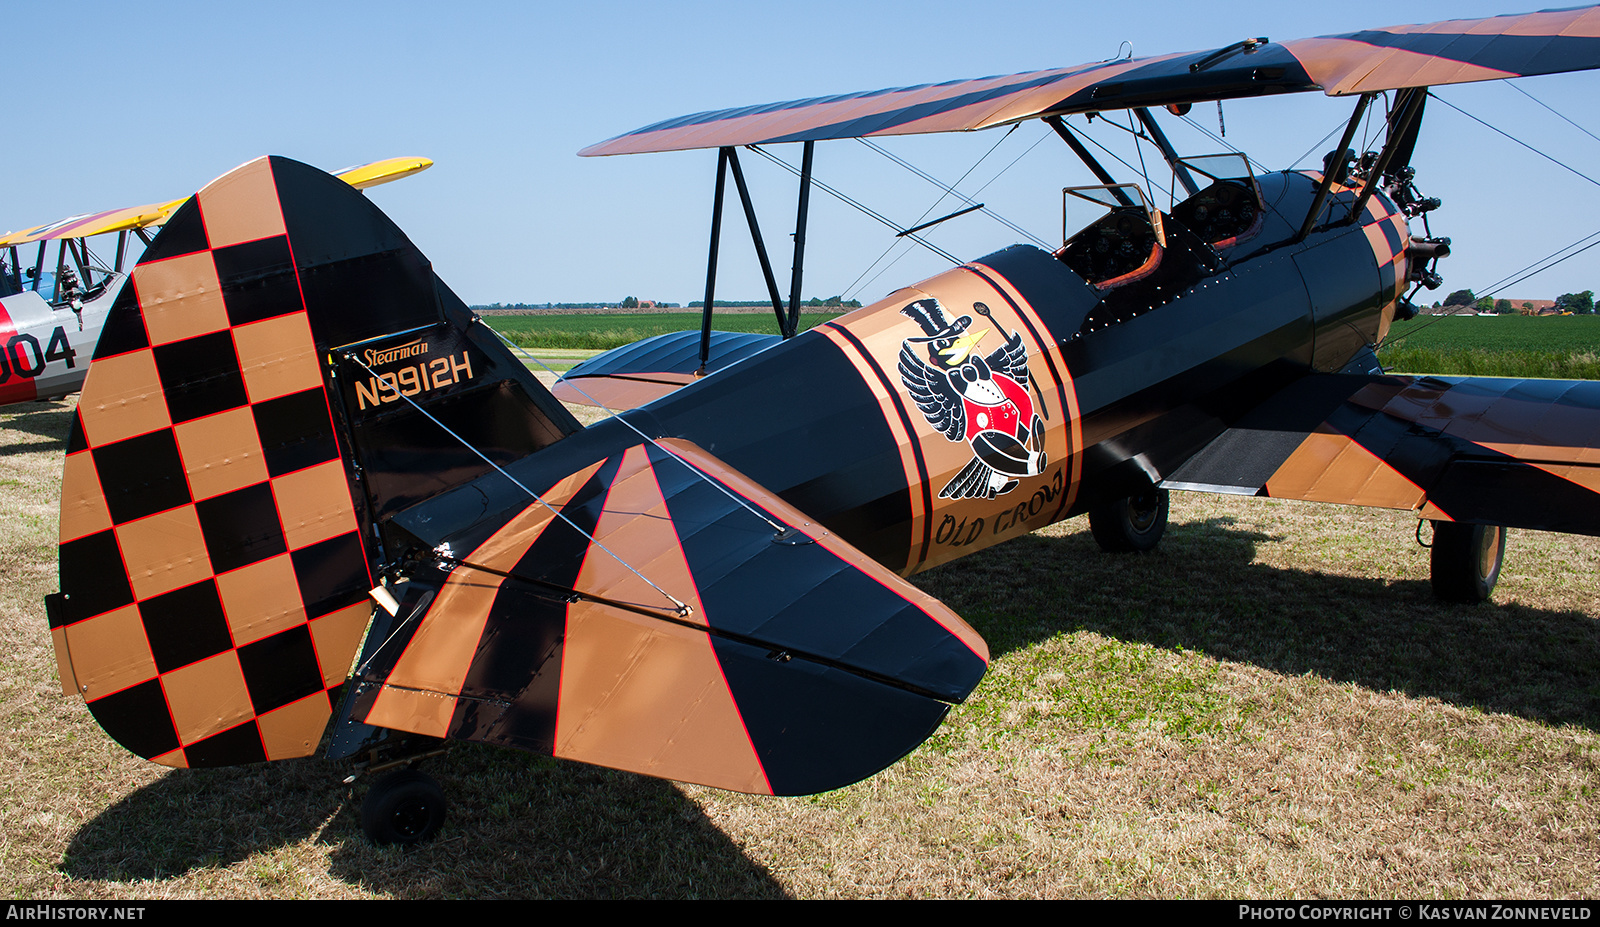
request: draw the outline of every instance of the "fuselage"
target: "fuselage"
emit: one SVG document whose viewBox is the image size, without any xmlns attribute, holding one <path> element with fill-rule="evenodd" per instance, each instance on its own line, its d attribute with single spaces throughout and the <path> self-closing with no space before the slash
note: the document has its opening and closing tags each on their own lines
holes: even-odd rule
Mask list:
<svg viewBox="0 0 1600 927">
<path fill-rule="evenodd" d="M 0 406 L 29 401 L 55 399 L 80 390 L 109 308 L 126 277 L 112 274 L 75 309 L 69 302 L 49 303 L 39 293 L 29 290 L 0 298 Z"/>
<path fill-rule="evenodd" d="M 904 574 L 917 572 L 1156 484 L 1262 398 L 1297 377 L 1343 369 L 1384 335 L 1406 279 L 1404 218 L 1390 200 L 1376 193 L 1357 223 L 1333 225 L 1293 240 L 1315 193 L 1316 177 L 1287 172 L 1260 177 L 1261 209 L 1249 227 L 1214 246 L 1171 215 L 1164 216 L 1166 243 L 1154 260 L 1110 286 L 1096 286 L 1068 265 L 1073 242 L 1056 254 L 1018 245 L 928 279 L 628 414 L 641 431 L 691 439 L 806 512 L 885 565 Z M 972 415 L 952 434 L 928 371 L 950 375 L 934 345 L 941 325 L 962 360 L 1000 357 L 1007 342 L 1020 342 L 1026 360 L 1022 380 L 1043 431 L 996 433 L 1020 464 L 972 438 Z M 1327 208 L 1331 222 L 1343 217 L 1355 195 L 1345 190 Z M 951 484 L 973 467 L 988 469 L 966 494 Z M 930 320 L 920 308 L 936 304 L 942 314 Z"/>
</svg>

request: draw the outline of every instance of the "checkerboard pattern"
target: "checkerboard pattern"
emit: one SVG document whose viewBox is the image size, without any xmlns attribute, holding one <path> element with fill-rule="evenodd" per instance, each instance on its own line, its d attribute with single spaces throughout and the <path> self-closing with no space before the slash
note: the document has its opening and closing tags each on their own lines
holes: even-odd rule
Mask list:
<svg viewBox="0 0 1600 927">
<path fill-rule="evenodd" d="M 1385 288 L 1383 296 L 1386 304 L 1396 301 L 1404 294 L 1409 283 L 1409 267 L 1405 252 L 1408 242 L 1409 234 L 1404 213 L 1393 210 L 1377 195 L 1369 199 L 1363 219 L 1363 229 L 1378 261 L 1380 276 Z"/>
<path fill-rule="evenodd" d="M 270 160 L 260 158 L 213 182 L 176 212 L 117 299 L 89 372 L 67 449 L 60 526 L 61 596 L 53 598 L 50 618 L 64 685 L 82 693 L 97 720 L 119 742 L 139 755 L 170 766 L 219 766 L 309 755 L 315 751 L 372 611 L 365 594 L 372 584 Z"/>
</svg>

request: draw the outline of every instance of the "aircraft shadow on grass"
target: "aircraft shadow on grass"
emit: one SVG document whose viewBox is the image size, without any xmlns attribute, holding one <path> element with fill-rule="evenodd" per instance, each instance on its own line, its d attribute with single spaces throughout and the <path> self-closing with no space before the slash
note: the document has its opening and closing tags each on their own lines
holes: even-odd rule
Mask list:
<svg viewBox="0 0 1600 927">
<path fill-rule="evenodd" d="M 69 401 L 56 400 L 24 404 L 15 408 L 3 426 L 8 430 L 48 438 L 48 444 L 34 442 L 0 444 L 0 458 L 35 453 L 46 449 L 59 453 L 65 448 L 67 435 L 73 419 L 73 408 Z"/>
<path fill-rule="evenodd" d="M 1066 631 L 1087 630 L 1125 641 L 1198 651 L 1221 660 L 1244 662 L 1290 676 L 1310 673 L 1380 691 L 1392 690 L 1553 724 L 1574 724 L 1600 731 L 1600 623 L 1583 612 L 1540 609 L 1514 603 L 1444 604 L 1433 598 L 1427 581 L 1344 577 L 1254 563 L 1257 544 L 1280 539 L 1234 526 L 1229 517 L 1171 525 L 1159 551 L 1146 555 L 1102 556 L 1088 532 L 1056 537 L 1035 534 L 1003 548 L 987 550 L 918 577 L 919 585 L 967 617 L 998 656 Z M 1019 609 L 1018 589 L 1044 590 Z"/>
<path fill-rule="evenodd" d="M 261 853 L 256 876 L 268 895 L 274 882 L 290 880 L 268 853 L 311 837 L 319 844 L 334 843 L 330 875 L 340 882 L 403 897 L 553 897 L 576 898 L 675 897 L 784 897 L 783 888 L 707 820 L 702 810 L 667 781 L 502 751 L 454 750 L 428 767 L 473 810 L 452 816 L 450 829 L 433 842 L 403 850 L 373 847 L 361 834 L 357 798 L 366 786 L 332 787 L 342 769 L 322 759 L 309 759 L 247 767 L 175 771 L 138 790 L 85 824 L 73 838 L 59 868 L 73 878 L 115 881 L 160 880 L 200 869 L 230 867 Z"/>
</svg>

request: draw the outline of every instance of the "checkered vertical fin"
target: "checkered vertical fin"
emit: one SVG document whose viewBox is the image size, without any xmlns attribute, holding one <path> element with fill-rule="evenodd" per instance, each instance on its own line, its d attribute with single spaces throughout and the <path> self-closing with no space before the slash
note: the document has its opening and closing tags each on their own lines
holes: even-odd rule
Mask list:
<svg viewBox="0 0 1600 927">
<path fill-rule="evenodd" d="M 82 392 L 65 463 L 60 526 L 60 594 L 49 599 L 50 623 L 65 686 L 78 690 L 103 728 L 131 751 L 168 766 L 220 766 L 308 755 L 315 752 L 370 615 L 370 572 L 324 379 L 306 293 L 327 291 L 305 277 L 319 269 L 297 260 L 274 172 L 284 162 L 262 158 L 222 176 L 177 210 L 141 261 L 112 311 Z"/>
</svg>

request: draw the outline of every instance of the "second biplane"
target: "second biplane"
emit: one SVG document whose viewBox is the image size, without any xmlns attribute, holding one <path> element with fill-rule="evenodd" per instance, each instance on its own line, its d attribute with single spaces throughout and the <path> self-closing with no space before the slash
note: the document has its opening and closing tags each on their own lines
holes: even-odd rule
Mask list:
<svg viewBox="0 0 1600 927">
<path fill-rule="evenodd" d="M 73 216 L 52 223 L 0 235 L 0 407 L 22 402 L 55 399 L 80 390 L 108 311 L 128 277 L 124 268 L 134 248 L 143 248 L 152 241 L 151 229 L 159 229 L 188 196 L 164 202 Z M 358 190 L 378 185 L 427 169 L 432 162 L 424 158 L 392 158 L 344 169 L 335 174 Z M 103 263 L 90 246 L 90 240 L 116 235 L 109 264 Z"/>
<path fill-rule="evenodd" d="M 585 429 L 447 288 L 408 239 L 371 204 L 328 175 L 283 158 L 262 158 L 216 180 L 175 212 L 135 270 L 171 281 L 169 301 L 125 287 L 108 317 L 69 441 L 63 488 L 59 593 L 47 601 L 64 686 L 129 750 L 169 766 L 215 766 L 311 755 L 331 730 L 328 751 L 371 770 L 410 763 L 450 740 L 487 743 L 741 791 L 792 795 L 835 788 L 872 774 L 912 750 L 982 678 L 988 648 L 960 618 L 902 578 L 1058 520 L 1086 513 L 1105 546 L 1139 549 L 1158 538 L 1171 487 L 1399 508 L 1435 523 L 1436 584 L 1444 595 L 1480 599 L 1493 582 L 1504 525 L 1600 535 L 1600 384 L 1383 375 L 1371 352 L 1447 246 L 1412 234 L 1407 221 L 1438 204 L 1417 194 L 1409 161 L 1429 85 L 1600 67 L 1600 8 L 1376 30 L 1278 44 L 1255 38 L 1222 49 L 688 116 L 611 139 L 584 154 L 718 148 L 719 206 L 725 169 L 742 189 L 735 146 L 800 141 L 808 178 L 813 143 L 826 138 L 975 129 L 1043 118 L 1104 182 L 1074 191 L 1110 209 L 1054 252 L 1018 245 L 957 267 L 802 335 L 767 279 L 786 336 L 764 345 L 690 334 L 634 347 L 569 375 L 568 384 L 637 407 Z M 1188 195 L 1165 212 L 1103 170 L 1063 121 L 1067 115 L 1128 108 L 1160 140 L 1152 107 L 1310 90 L 1355 97 L 1355 116 L 1321 172 L 1258 173 L 1244 159 L 1168 159 Z M 444 817 L 438 788 L 408 769 L 370 789 L 362 819 L 375 840 L 423 840 Z M 1361 115 L 1392 90 L 1381 151 L 1350 149 Z M 759 396 L 804 397 L 776 414 Z M 215 282 L 221 301 L 182 293 Z"/>
</svg>

